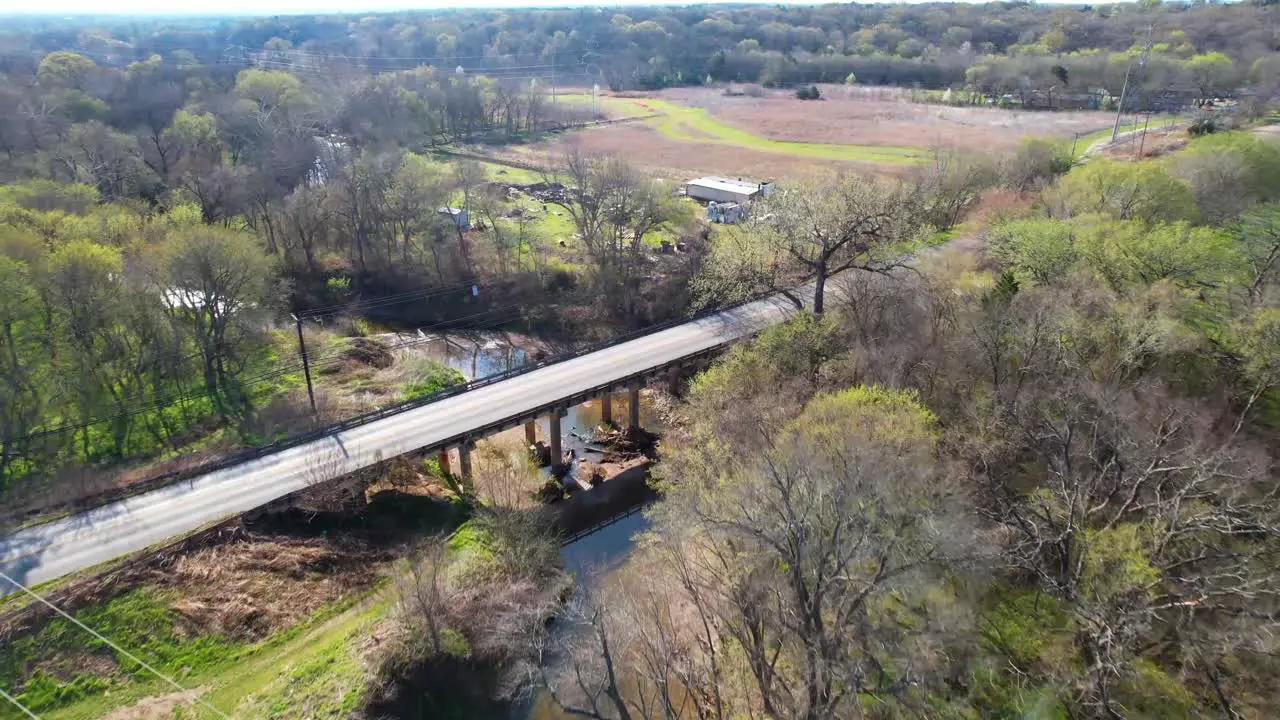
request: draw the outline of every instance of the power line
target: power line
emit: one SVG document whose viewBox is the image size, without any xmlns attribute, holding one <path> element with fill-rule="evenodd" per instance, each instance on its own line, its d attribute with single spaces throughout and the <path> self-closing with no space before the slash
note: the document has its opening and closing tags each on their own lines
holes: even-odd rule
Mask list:
<svg viewBox="0 0 1280 720">
<path fill-rule="evenodd" d="M 40 720 L 39 716 L 29 709 L 24 706 L 13 696 L 8 693 L 2 688 L 0 688 L 0 695 L 15 706 L 27 716 L 36 720 Z"/>
<path fill-rule="evenodd" d="M 448 294 L 454 292 L 469 291 L 471 287 L 486 287 L 482 282 L 462 282 L 451 285 L 407 291 L 391 295 L 364 300 L 358 300 L 350 302 L 338 303 L 305 310 L 298 313 L 299 317 L 313 317 L 336 314 L 341 312 L 345 312 L 352 308 L 358 309 L 384 303 L 391 304 L 389 300 L 398 302 L 427 297 Z"/>
<path fill-rule="evenodd" d="M 37 594 L 24 585 L 0 571 L 0 577 L 23 592 L 90 634 L 99 640 L 155 675 L 181 692 L 187 692 L 187 689 L 171 678 L 163 674 L 147 663 L 80 621 L 51 603 L 43 597 Z M 195 701 L 219 717 L 227 720 L 231 720 L 229 716 L 198 696 Z M 32 718 L 37 716 L 27 711 Z"/>
</svg>

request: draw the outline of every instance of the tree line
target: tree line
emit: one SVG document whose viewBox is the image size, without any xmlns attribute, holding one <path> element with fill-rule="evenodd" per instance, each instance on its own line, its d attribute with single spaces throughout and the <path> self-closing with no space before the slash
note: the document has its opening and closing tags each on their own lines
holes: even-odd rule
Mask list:
<svg viewBox="0 0 1280 720">
<path fill-rule="evenodd" d="M 210 22 L 175 18 L 122 22 L 103 20 L 88 26 L 52 19 L 15 19 L 15 33 L 7 38 L 6 66 L 18 69 L 49 50 L 73 49 L 118 66 L 157 56 L 181 66 L 260 58 L 278 67 L 329 70 L 335 61 L 377 71 L 401 71 L 421 65 L 488 70 L 514 76 L 547 76 L 558 66 L 565 79 L 580 83 L 600 82 L 619 89 L 695 84 L 709 80 L 780 84 L 842 82 L 851 76 L 870 84 L 917 84 L 934 88 L 977 85 L 997 87 L 1001 93 L 1049 87 L 1083 93 L 1098 87 L 1118 96 L 1123 81 L 1116 75 L 1149 40 L 1156 63 L 1137 80 L 1153 91 L 1198 91 L 1202 97 L 1233 92 L 1245 83 L 1262 82 L 1273 93 L 1277 46 L 1272 32 L 1277 12 L 1272 4 L 1146 3 L 1138 5 L 1048 6 L 1013 2 L 978 5 L 914 4 L 910 6 L 710 7 L 549 10 L 471 10 L 375 14 L 360 18 L 337 16 L 297 16 Z M 1067 74 L 1047 75 L 1054 67 L 1066 69 Z"/>
</svg>

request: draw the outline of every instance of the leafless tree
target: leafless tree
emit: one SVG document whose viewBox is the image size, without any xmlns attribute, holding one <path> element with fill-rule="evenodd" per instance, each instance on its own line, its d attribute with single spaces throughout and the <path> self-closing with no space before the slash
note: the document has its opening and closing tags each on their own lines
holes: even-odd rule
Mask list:
<svg viewBox="0 0 1280 720">
<path fill-rule="evenodd" d="M 762 219 L 759 224 L 764 240 L 772 250 L 773 261 L 795 266 L 797 276 L 813 279 L 812 311 L 820 315 L 824 311 L 827 279 L 849 269 L 886 274 L 904 265 L 906 251 L 900 244 L 912 237 L 917 225 L 914 193 L 904 185 L 874 181 L 852 176 L 837 176 L 812 183 L 781 185 L 754 212 Z"/>
<path fill-rule="evenodd" d="M 598 294 L 628 320 L 634 315 L 645 236 L 667 219 L 668 209 L 661 196 L 658 184 L 619 157 L 590 155 L 575 146 L 567 151 L 557 171 L 550 179 L 562 182 L 567 187 L 564 195 L 551 201 L 569 214 L 593 266 L 595 287 Z"/>
<path fill-rule="evenodd" d="M 957 225 L 968 211 L 980 200 L 983 192 L 996 184 L 998 180 L 998 170 L 990 158 L 974 153 L 940 150 L 933 153 L 929 161 L 917 178 L 918 194 L 926 209 L 927 222 L 940 231 L 948 231 Z"/>
<path fill-rule="evenodd" d="M 443 536 L 433 536 L 422 541 L 406 562 L 406 574 L 399 577 L 396 585 L 401 614 L 411 628 L 410 633 L 425 637 L 430 652 L 438 655 L 444 652 L 443 637 L 444 629 L 450 626 L 456 607 L 456 594 L 446 581 L 448 544 Z"/>
</svg>

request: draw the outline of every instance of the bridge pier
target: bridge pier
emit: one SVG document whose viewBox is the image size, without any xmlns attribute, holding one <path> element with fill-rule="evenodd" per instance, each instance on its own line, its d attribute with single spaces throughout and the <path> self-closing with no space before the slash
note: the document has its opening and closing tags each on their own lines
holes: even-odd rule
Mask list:
<svg viewBox="0 0 1280 720">
<path fill-rule="evenodd" d="M 677 365 L 669 368 L 666 374 L 667 387 L 668 393 L 674 397 L 679 397 L 682 386 L 683 373 L 681 367 Z"/>
<path fill-rule="evenodd" d="M 601 423 L 606 427 L 610 427 L 613 425 L 612 410 L 612 393 L 607 390 L 602 395 L 600 400 L 601 404 Z"/>
<path fill-rule="evenodd" d="M 537 440 L 536 425 L 536 421 L 532 420 L 524 424 L 524 430 L 526 446 L 532 446 L 536 444 Z"/>
<path fill-rule="evenodd" d="M 439 453 L 439 464 L 441 471 L 444 475 L 450 474 L 450 461 L 448 448 L 444 448 Z"/>
<path fill-rule="evenodd" d="M 474 448 L 475 444 L 470 441 L 466 441 L 458 447 L 460 474 L 463 480 L 470 481 L 472 478 L 471 452 Z"/>
<path fill-rule="evenodd" d="M 564 459 L 562 449 L 561 418 L 566 412 L 558 408 L 553 409 L 549 418 L 549 430 L 550 462 L 552 473 L 557 474 L 564 469 Z"/>
<path fill-rule="evenodd" d="M 640 391 L 641 385 L 639 381 L 633 381 L 629 386 L 628 390 L 629 394 L 629 428 L 636 429 L 640 429 Z"/>
</svg>

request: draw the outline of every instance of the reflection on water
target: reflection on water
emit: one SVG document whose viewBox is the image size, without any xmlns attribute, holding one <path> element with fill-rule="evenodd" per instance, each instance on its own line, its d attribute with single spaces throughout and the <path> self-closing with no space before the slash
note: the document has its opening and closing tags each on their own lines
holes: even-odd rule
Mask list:
<svg viewBox="0 0 1280 720">
<path fill-rule="evenodd" d="M 564 569 L 574 576 L 577 587 L 591 587 L 605 580 L 624 563 L 634 547 L 635 536 L 648 530 L 650 526 L 649 518 L 642 512 L 636 512 L 602 528 L 598 531 L 563 547 L 561 552 Z M 561 711 L 546 693 L 541 693 L 528 703 L 513 708 L 512 720 L 566 720 L 573 717 Z M 551 633 L 565 631 L 552 625 Z"/>
<path fill-rule="evenodd" d="M 575 577 L 578 585 L 590 585 L 617 569 L 626 559 L 634 545 L 634 536 L 647 530 L 651 524 L 643 512 L 635 512 L 587 536 L 565 546 L 561 552 L 564 569 Z"/>
<path fill-rule="evenodd" d="M 437 359 L 462 373 L 469 380 L 480 379 L 526 365 L 531 359 L 525 350 L 515 346 L 500 336 L 482 335 L 440 335 L 433 337 L 429 346 L 429 352 Z"/>
<path fill-rule="evenodd" d="M 511 344 L 502 334 L 449 334 L 432 336 L 426 347 L 429 356 L 459 371 L 469 380 L 480 379 L 524 366 L 534 360 L 526 350 Z M 592 441 L 595 429 L 602 423 L 601 401 L 597 398 L 569 408 L 561 421 L 562 449 L 567 458 L 572 458 L 568 465 L 570 471 L 566 477 L 573 477 L 572 471 L 578 460 L 601 461 L 604 447 Z M 612 418 L 615 424 L 626 425 L 630 412 L 629 393 L 624 391 L 612 393 Z M 651 431 L 660 433 L 663 427 L 662 420 L 651 404 L 641 403 L 641 426 Z M 549 438 L 550 419 L 542 416 L 536 421 L 539 439 Z"/>
</svg>

